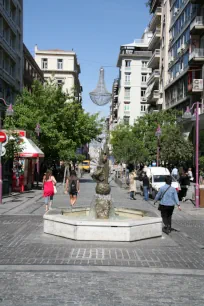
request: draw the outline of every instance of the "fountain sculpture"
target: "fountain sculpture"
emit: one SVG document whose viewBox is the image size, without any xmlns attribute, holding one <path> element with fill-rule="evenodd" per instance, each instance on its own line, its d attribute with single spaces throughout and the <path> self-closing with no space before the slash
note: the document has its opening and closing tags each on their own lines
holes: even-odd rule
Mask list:
<svg viewBox="0 0 204 306">
<path fill-rule="evenodd" d="M 53 235 L 76 240 L 117 241 L 132 241 L 150 238 L 154 237 L 158 237 L 162 235 L 162 219 L 152 212 L 126 208 L 113 208 L 110 192 L 112 192 L 108 181 L 109 175 L 108 146 L 105 144 L 105 152 L 102 151 L 96 171 L 92 174 L 92 178 L 96 181 L 96 194 L 93 202 L 93 206 L 89 207 L 80 207 L 72 209 L 63 208 L 53 209 L 47 212 L 44 216 L 44 232 Z M 90 95 L 93 102 L 98 105 L 105 105 L 111 100 L 111 94 L 106 90 L 104 82 L 104 71 L 101 67 L 99 81 L 97 87 Z M 124 207 L 127 205 L 124 201 Z"/>
</svg>

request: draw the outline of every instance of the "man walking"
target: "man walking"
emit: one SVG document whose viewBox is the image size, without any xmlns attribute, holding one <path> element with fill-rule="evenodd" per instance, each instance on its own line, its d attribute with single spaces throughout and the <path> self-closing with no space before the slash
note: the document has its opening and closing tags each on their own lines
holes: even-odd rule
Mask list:
<svg viewBox="0 0 204 306">
<path fill-rule="evenodd" d="M 172 215 L 174 210 L 174 206 L 177 205 L 179 209 L 180 210 L 181 210 L 177 193 L 176 189 L 173 187 L 171 187 L 172 179 L 169 175 L 165 179 L 166 184 L 160 188 L 159 192 L 156 196 L 154 204 L 159 200 L 160 200 L 159 210 L 161 211 L 161 215 L 164 225 L 163 229 L 162 230 L 168 235 L 171 231 L 171 227 Z"/>
<path fill-rule="evenodd" d="M 143 183 L 143 184 L 144 200 L 147 201 L 149 200 L 149 186 L 150 184 L 149 179 L 146 173 L 144 173 L 144 175 L 142 179 Z"/>
<path fill-rule="evenodd" d="M 176 180 L 178 180 L 178 170 L 175 165 L 171 173 L 171 174 Z"/>
</svg>

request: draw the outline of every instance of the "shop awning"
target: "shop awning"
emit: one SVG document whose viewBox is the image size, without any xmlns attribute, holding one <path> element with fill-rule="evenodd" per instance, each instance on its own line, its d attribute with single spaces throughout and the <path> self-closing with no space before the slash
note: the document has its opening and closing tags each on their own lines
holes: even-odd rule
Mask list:
<svg viewBox="0 0 204 306">
<path fill-rule="evenodd" d="M 30 139 L 25 137 L 21 137 L 22 141 L 22 152 L 19 153 L 20 158 L 21 157 L 28 158 L 33 158 L 44 157 L 44 154 L 40 148 Z"/>
</svg>

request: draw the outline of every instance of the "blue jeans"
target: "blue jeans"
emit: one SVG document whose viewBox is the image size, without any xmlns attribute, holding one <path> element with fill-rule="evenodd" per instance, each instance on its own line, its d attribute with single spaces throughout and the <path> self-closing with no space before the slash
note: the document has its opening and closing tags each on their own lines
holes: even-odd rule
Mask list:
<svg viewBox="0 0 204 306">
<path fill-rule="evenodd" d="M 147 202 L 149 199 L 149 188 L 147 186 L 143 186 L 144 196 L 144 198 Z"/>
<path fill-rule="evenodd" d="M 130 198 L 134 198 L 134 191 L 130 191 Z"/>
</svg>

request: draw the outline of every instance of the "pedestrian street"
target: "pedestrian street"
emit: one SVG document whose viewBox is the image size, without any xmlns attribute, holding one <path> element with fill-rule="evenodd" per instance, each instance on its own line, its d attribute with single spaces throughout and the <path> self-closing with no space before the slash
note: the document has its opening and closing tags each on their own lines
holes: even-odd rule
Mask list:
<svg viewBox="0 0 204 306">
<path fill-rule="evenodd" d="M 0 217 L 0 228 L 1 232 L 0 243 L 1 251 L 0 255 L 1 301 L 2 305 L 81 305 L 203 305 L 204 301 L 203 295 L 204 267 L 204 239 L 203 234 L 204 226 L 203 213 L 200 209 L 200 216 L 192 213 L 196 210 L 187 203 L 188 209 L 181 211 L 175 210 L 173 217 L 173 226 L 174 230 L 169 236 L 164 233 L 162 237 L 132 242 L 76 241 L 45 234 L 43 230 L 43 216 L 45 208 L 41 190 L 37 190 L 32 203 L 31 194 L 24 195 L 22 202 L 11 203 L 7 200 L 3 206 L 3 211 Z M 112 180 L 111 189 L 114 206 L 128 208 L 147 209 L 155 213 L 159 213 L 152 200 L 145 202 L 138 193 L 135 201 L 129 200 L 129 194 L 127 189 L 121 189 Z M 80 181 L 80 193 L 75 207 L 89 206 L 95 193 L 95 184 L 87 173 Z M 58 192 L 54 199 L 53 208 L 69 208 L 69 196 L 64 194 L 62 184 L 58 184 Z M 194 288 L 194 295 L 189 290 L 190 286 Z M 10 210 L 5 210 L 8 205 Z"/>
</svg>

